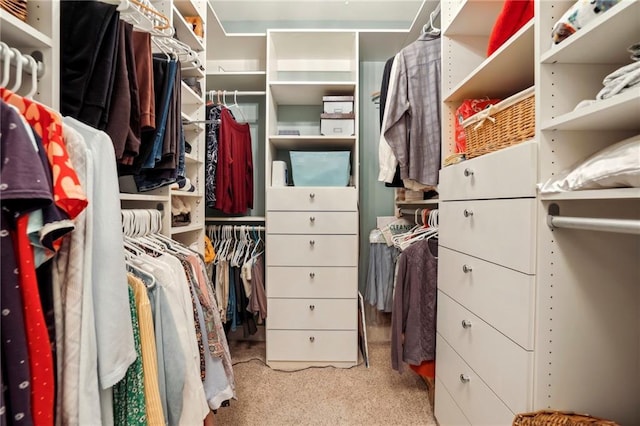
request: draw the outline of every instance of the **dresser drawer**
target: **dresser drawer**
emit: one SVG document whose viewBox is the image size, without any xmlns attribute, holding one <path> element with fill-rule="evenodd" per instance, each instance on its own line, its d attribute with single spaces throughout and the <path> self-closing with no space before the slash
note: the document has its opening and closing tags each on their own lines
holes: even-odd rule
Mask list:
<svg viewBox="0 0 640 426">
<path fill-rule="evenodd" d="M 507 200 L 486 200 L 441 202 L 439 206 L 440 238 L 440 245 L 465 253 L 529 274 L 535 274 L 535 240 L 536 222 L 535 218 L 536 204 L 536 199 L 511 199 Z"/>
<path fill-rule="evenodd" d="M 527 350 L 533 350 L 534 332 L 534 318 L 535 276 L 525 274 L 448 249 L 440 246 L 438 262 L 438 289 L 442 291 Z"/>
<path fill-rule="evenodd" d="M 536 197 L 537 169 L 537 145 L 535 141 L 529 141 L 444 168 L 440 172 L 439 194 L 441 200 L 452 200 L 494 198 Z"/>
<path fill-rule="evenodd" d="M 437 421 L 440 426 L 460 426 L 471 425 L 458 406 L 449 392 L 439 379 L 436 376 L 435 385 L 434 415 Z"/>
<path fill-rule="evenodd" d="M 358 237 L 354 235 L 291 235 L 267 234 L 266 238 L 267 256 L 266 260 L 268 266 L 358 266 Z"/>
<path fill-rule="evenodd" d="M 507 426 L 511 425 L 515 416 L 507 407 L 475 373 L 439 334 L 436 334 L 436 375 L 472 425 L 483 426 Z"/>
<path fill-rule="evenodd" d="M 267 297 L 290 298 L 357 298 L 358 271 L 356 267 L 268 267 L 266 273 Z"/>
<path fill-rule="evenodd" d="M 358 201 L 358 193 L 356 189 L 352 187 L 337 187 L 333 188 L 321 187 L 286 187 L 282 188 L 271 188 L 267 189 L 266 206 L 267 211 L 294 211 L 298 210 L 307 211 L 357 211 Z"/>
<path fill-rule="evenodd" d="M 326 362 L 332 361 L 341 362 L 357 362 L 357 330 L 335 331 L 303 330 L 266 330 L 266 356 L 268 361 L 293 361 Z"/>
<path fill-rule="evenodd" d="M 513 412 L 525 412 L 531 408 L 531 396 L 533 368 L 533 353 L 526 351 L 440 291 L 438 297 L 437 324 L 438 332 L 465 361 Z"/>
<path fill-rule="evenodd" d="M 299 212 L 287 212 L 277 211 L 275 212 L 267 212 L 266 216 L 267 232 L 277 234 L 352 234 L 354 235 L 358 233 L 358 212 L 333 212 L 321 211 Z"/>
<path fill-rule="evenodd" d="M 302 330 L 353 330 L 357 329 L 357 299 L 290 299 L 268 298 L 268 305 L 269 316 L 266 328 L 272 330 L 281 329 Z"/>
</svg>

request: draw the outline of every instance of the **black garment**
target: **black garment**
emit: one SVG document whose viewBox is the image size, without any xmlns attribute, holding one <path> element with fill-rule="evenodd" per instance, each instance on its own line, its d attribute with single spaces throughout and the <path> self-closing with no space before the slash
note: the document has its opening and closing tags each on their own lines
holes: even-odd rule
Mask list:
<svg viewBox="0 0 640 426">
<path fill-rule="evenodd" d="M 112 89 L 118 32 L 119 13 L 116 6 L 96 1 L 62 1 L 60 11 L 61 45 L 60 90 L 60 108 L 62 115 L 73 117 L 94 127 L 103 129 L 107 122 Z"/>
<path fill-rule="evenodd" d="M 239 321 L 243 326 L 243 337 L 246 338 L 256 333 L 257 331 L 257 327 L 254 315 L 247 310 L 249 300 L 246 294 L 241 276 L 241 268 L 234 267 L 230 268 L 233 272 L 234 277 L 233 282 L 235 286 L 236 302 L 236 307 L 238 314 Z"/>
<path fill-rule="evenodd" d="M 392 57 L 386 61 L 385 66 L 383 72 L 380 94 L 380 127 L 382 132 L 382 127 L 385 108 L 391 71 L 395 57 Z M 403 181 L 400 177 L 400 170 L 399 165 L 397 165 L 393 180 L 391 183 L 385 183 L 385 187 L 404 187 Z"/>
</svg>

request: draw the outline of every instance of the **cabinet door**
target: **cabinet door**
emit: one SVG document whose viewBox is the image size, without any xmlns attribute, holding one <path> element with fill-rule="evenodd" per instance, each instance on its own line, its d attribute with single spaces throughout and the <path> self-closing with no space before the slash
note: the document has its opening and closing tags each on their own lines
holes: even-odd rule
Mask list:
<svg viewBox="0 0 640 426">
<path fill-rule="evenodd" d="M 357 297 L 358 272 L 356 267 L 283 267 L 274 266 L 267 268 L 266 273 L 267 291 L 267 297 L 290 298 L 353 298 Z"/>
<path fill-rule="evenodd" d="M 473 370 L 438 333 L 436 339 L 436 356 L 437 362 L 436 375 L 453 398 L 471 424 L 489 426 L 511 426 L 515 415 L 506 406 Z"/>
<path fill-rule="evenodd" d="M 537 169 L 537 145 L 535 141 L 529 141 L 454 165 L 443 168 L 440 172 L 440 180 L 439 191 L 441 200 L 454 200 L 488 198 L 536 197 Z"/>
<path fill-rule="evenodd" d="M 357 329 L 357 299 L 283 299 L 272 298 L 268 299 L 269 315 L 267 326 L 270 330 L 278 329 L 349 330 Z"/>
<path fill-rule="evenodd" d="M 526 351 L 502 334 L 444 294 L 439 291 L 437 319 L 438 332 L 465 361 L 513 412 L 526 412 L 532 407 L 530 392 L 532 386 L 533 352 Z"/>
<path fill-rule="evenodd" d="M 267 234 L 266 238 L 267 256 L 267 266 L 358 266 L 358 239 L 356 235 L 293 235 Z"/>
<path fill-rule="evenodd" d="M 439 425 L 444 426 L 471 426 L 468 420 L 464 415 L 464 414 L 457 405 L 453 398 L 442 382 L 436 377 L 434 409 L 434 414 Z"/>
<path fill-rule="evenodd" d="M 440 245 L 452 249 L 529 274 L 535 274 L 535 249 L 536 245 L 535 234 L 536 230 L 535 211 L 536 199 L 522 199 L 492 200 L 459 201 L 441 202 L 439 206 L 440 238 Z"/>
<path fill-rule="evenodd" d="M 535 276 L 521 273 L 511 269 L 442 247 L 440 246 L 438 264 L 438 289 L 442 291 L 527 350 L 533 350 L 534 330 L 534 318 Z"/>
<path fill-rule="evenodd" d="M 269 188 L 267 191 L 267 211 L 294 211 L 298 210 L 305 211 L 357 211 L 358 193 L 356 189 L 352 187 L 337 187 L 333 188 L 325 187 L 286 187 L 282 188 Z"/>
<path fill-rule="evenodd" d="M 266 220 L 268 233 L 281 234 L 357 234 L 358 230 L 358 212 L 325 212 L 321 211 L 299 212 L 285 212 L 277 211 L 267 213 Z"/>
</svg>

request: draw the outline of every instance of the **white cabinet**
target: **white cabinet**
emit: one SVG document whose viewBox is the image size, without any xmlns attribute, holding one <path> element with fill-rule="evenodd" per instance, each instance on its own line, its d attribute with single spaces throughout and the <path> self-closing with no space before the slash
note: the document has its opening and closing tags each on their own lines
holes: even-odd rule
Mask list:
<svg viewBox="0 0 640 426">
<path fill-rule="evenodd" d="M 640 132 L 640 88 L 575 110 L 581 100 L 596 98 L 605 76 L 631 61 L 626 48 L 640 40 L 640 1 L 623 0 L 558 45 L 552 45 L 550 30 L 559 19 L 575 1 L 535 1 L 535 17 L 490 57 L 485 57 L 488 37 L 503 2 L 462 0 L 442 2 L 443 36 L 443 159 L 454 150 L 454 111 L 465 98 L 504 97 L 535 85 L 536 139 L 440 170 L 440 244 L 435 416 L 441 425 L 510 425 L 517 413 L 547 409 L 581 412 L 627 424 L 640 424 L 640 285 L 640 241 L 636 235 L 548 227 L 546 214 L 554 203 L 562 216 L 640 220 L 640 192 L 636 189 L 604 189 L 540 195 L 535 187 L 601 149 Z"/>
<path fill-rule="evenodd" d="M 334 95 L 352 96 L 357 100 L 358 62 L 357 33 L 348 31 L 299 31 L 276 30 L 267 32 L 267 114 L 267 142 L 265 158 L 266 207 L 266 281 L 269 316 L 267 320 L 267 364 L 275 368 L 294 369 L 310 366 L 332 365 L 349 368 L 357 363 L 358 193 L 358 134 L 343 136 L 322 136 L 320 129 L 320 116 L 323 111 L 323 96 Z M 290 151 L 328 151 L 332 150 L 348 151 L 351 159 L 351 184 L 345 187 L 317 186 L 310 187 L 294 186 L 281 187 L 271 186 L 271 161 L 286 161 L 290 174 L 292 169 L 289 155 Z M 358 107 L 356 101 L 354 108 L 356 124 Z"/>
</svg>

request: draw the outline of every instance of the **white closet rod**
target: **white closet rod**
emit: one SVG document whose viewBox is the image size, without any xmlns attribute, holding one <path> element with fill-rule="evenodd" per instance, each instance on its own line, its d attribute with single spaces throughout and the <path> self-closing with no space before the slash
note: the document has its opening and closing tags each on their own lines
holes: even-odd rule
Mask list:
<svg viewBox="0 0 640 426">
<path fill-rule="evenodd" d="M 37 68 L 37 77 L 41 78 L 45 71 L 45 66 L 43 62 L 39 61 L 33 56 L 20 53 L 16 53 L 15 49 L 11 49 L 7 44 L 0 42 L 0 60 L 5 60 L 8 58 L 10 64 L 17 68 L 18 62 L 21 61 L 21 67 L 23 72 L 27 74 L 32 75 L 32 69 L 31 64 L 28 58 L 30 56 L 36 60 Z M 39 53 L 38 51 L 33 53 Z"/>
<path fill-rule="evenodd" d="M 266 95 L 266 91 L 253 91 L 223 90 L 209 90 L 207 94 L 211 97 L 214 97 L 218 95 L 218 92 L 222 97 L 226 93 L 227 95 L 240 96 L 259 96 Z"/>
<path fill-rule="evenodd" d="M 565 228 L 621 233 L 640 235 L 640 220 L 595 218 L 575 217 L 566 217 L 558 216 L 559 212 L 559 208 L 556 204 L 552 204 L 549 208 L 549 214 L 547 217 L 547 223 L 550 228 Z"/>
</svg>

